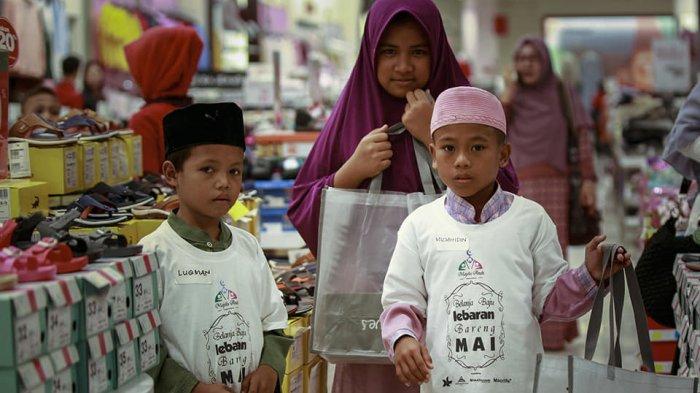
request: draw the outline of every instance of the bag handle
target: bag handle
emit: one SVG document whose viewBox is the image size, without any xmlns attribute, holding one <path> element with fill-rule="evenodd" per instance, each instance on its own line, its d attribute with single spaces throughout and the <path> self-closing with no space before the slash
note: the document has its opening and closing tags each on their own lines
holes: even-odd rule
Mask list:
<svg viewBox="0 0 700 393">
<path fill-rule="evenodd" d="M 415 155 L 420 177 L 424 192 L 429 195 L 436 195 L 441 193 L 444 188 L 444 183 L 440 180 L 438 175 L 432 170 L 431 165 L 432 160 L 430 154 L 425 146 L 412 137 Z M 373 194 L 381 193 L 383 175 L 381 172 L 370 181 L 369 192 Z M 386 134 L 393 135 L 399 135 L 406 131 L 405 127 L 402 123 L 398 123 L 389 128 Z M 433 178 L 437 184 L 437 188 L 434 184 Z"/>
<path fill-rule="evenodd" d="M 646 317 L 638 281 L 632 265 L 624 268 L 624 274 L 617 274 L 612 277 L 609 287 L 611 298 L 609 309 L 611 327 L 609 367 L 621 367 L 620 334 L 621 318 L 625 295 L 625 280 L 629 291 L 629 295 L 633 311 L 639 346 L 643 364 L 651 373 L 655 370 L 653 361 Z M 603 304 L 606 290 L 601 279 L 595 298 L 588 329 L 585 350 L 585 359 L 592 360 L 595 353 L 602 320 Z M 611 271 L 620 245 L 603 245 L 603 257 L 604 265 L 603 272 Z"/>
</svg>

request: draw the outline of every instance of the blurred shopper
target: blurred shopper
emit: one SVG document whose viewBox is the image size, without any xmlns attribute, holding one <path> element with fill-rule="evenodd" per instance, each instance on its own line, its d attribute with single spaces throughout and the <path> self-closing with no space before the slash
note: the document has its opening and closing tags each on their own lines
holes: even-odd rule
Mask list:
<svg viewBox="0 0 700 393">
<path fill-rule="evenodd" d="M 187 94 L 191 82 L 196 72 L 199 59 L 204 45 L 194 28 L 179 26 L 177 27 L 155 27 L 148 30 L 138 39 L 125 47 L 126 57 L 132 76 L 141 89 L 141 93 L 146 103 L 130 120 L 129 127 L 142 137 L 143 159 L 144 172 L 160 173 L 165 156 L 162 122 L 163 117 L 174 109 L 191 104 L 192 100 Z"/>
<path fill-rule="evenodd" d="M 78 57 L 71 55 L 65 58 L 62 62 L 62 67 L 63 77 L 60 82 L 56 84 L 56 91 L 60 104 L 67 107 L 81 109 L 83 108 L 83 100 L 82 96 L 75 87 L 75 83 L 81 62 Z"/>
<path fill-rule="evenodd" d="M 521 40 L 514 54 L 515 68 L 517 72 L 517 81 L 510 83 L 502 99 L 508 118 L 508 139 L 512 146 L 512 158 L 520 183 L 520 195 L 537 202 L 542 205 L 556 224 L 560 245 L 566 258 L 569 241 L 570 189 L 568 147 L 569 123 L 577 134 L 580 154 L 580 169 L 583 182 L 578 202 L 591 212 L 595 212 L 596 206 L 595 196 L 596 191 L 592 144 L 589 139 L 592 123 L 574 90 L 565 84 L 554 74 L 548 49 L 544 41 L 538 38 L 526 38 Z M 578 336 L 577 322 L 561 323 L 549 322 L 542 325 L 543 348 L 550 350 L 562 350 L 566 342 Z M 566 102 L 562 102 L 562 94 L 568 94 Z M 569 122 L 566 111 L 571 114 Z"/>
<path fill-rule="evenodd" d="M 105 81 L 104 70 L 101 64 L 97 60 L 92 60 L 86 64 L 84 75 L 84 84 L 82 96 L 83 98 L 83 105 L 85 109 L 97 110 L 97 106 L 100 101 L 104 101 L 104 89 Z"/>
</svg>

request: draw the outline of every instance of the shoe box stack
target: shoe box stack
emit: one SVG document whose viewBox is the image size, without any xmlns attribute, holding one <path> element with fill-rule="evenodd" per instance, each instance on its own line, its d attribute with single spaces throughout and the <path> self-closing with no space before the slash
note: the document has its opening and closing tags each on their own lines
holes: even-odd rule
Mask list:
<svg viewBox="0 0 700 393">
<path fill-rule="evenodd" d="M 108 392 L 123 386 L 158 364 L 160 355 L 158 327 L 161 321 L 157 311 L 162 293 L 162 286 L 159 280 L 158 261 L 155 254 L 143 254 L 129 258 L 102 260 L 91 264 L 84 271 L 56 276 L 55 280 L 23 284 L 10 291 L 0 292 L 0 360 L 0 384 L 5 392 Z"/>
<path fill-rule="evenodd" d="M 686 262 L 688 257 L 695 258 L 700 257 L 696 254 L 678 254 L 674 265 L 673 272 L 679 290 L 672 302 L 678 336 L 678 347 L 680 351 L 679 362 L 679 376 L 700 376 L 700 274 L 698 262 Z"/>
<path fill-rule="evenodd" d="M 69 204 L 65 200 L 101 182 L 113 185 L 121 184 L 143 174 L 141 136 L 135 134 L 131 131 L 116 131 L 96 139 L 73 139 L 62 142 L 53 142 L 49 145 L 32 140 L 14 141 L 9 144 L 10 179 L 0 181 L 0 221 L 39 212 L 47 214 L 50 207 Z"/>
<path fill-rule="evenodd" d="M 229 212 L 231 219 L 230 224 L 246 231 L 254 235 L 259 241 L 261 237 L 261 214 L 260 210 L 262 199 L 253 195 L 242 193 L 239 197 L 237 201 Z"/>
<path fill-rule="evenodd" d="M 286 372 L 282 382 L 282 393 L 326 393 L 326 386 L 327 364 L 322 358 L 315 354 L 311 353 L 310 332 L 311 313 L 305 316 L 290 319 L 285 334 L 294 338 L 294 343 L 290 348 L 286 362 Z"/>
<path fill-rule="evenodd" d="M 255 180 L 246 185 L 246 189 L 254 189 L 262 199 L 262 203 L 260 207 L 261 230 L 274 232 L 287 231 L 294 231 L 295 229 L 293 225 L 288 218 L 287 213 L 290 201 L 291 192 L 294 182 L 293 180 Z"/>
</svg>

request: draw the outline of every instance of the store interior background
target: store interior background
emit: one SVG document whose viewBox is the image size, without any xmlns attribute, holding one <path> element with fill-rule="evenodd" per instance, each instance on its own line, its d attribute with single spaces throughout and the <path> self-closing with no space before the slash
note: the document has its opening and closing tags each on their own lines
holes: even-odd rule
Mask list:
<svg viewBox="0 0 700 393">
<path fill-rule="evenodd" d="M 101 17 L 105 7 L 140 8 L 180 17 L 202 28 L 207 42 L 209 61 L 204 63 L 189 92 L 197 102 L 237 101 L 244 107 L 250 135 L 259 142 L 249 158 L 282 160 L 282 171 L 272 173 L 269 179 L 250 179 L 254 188 L 257 180 L 286 181 L 288 187 L 294 179 L 284 173 L 299 167 L 313 144 L 314 132 L 321 128 L 355 61 L 369 0 L 287 0 L 248 1 L 132 0 L 110 1 L 64 0 L 70 30 L 67 54 L 75 54 L 85 61 L 96 58 L 108 62 L 107 101 L 97 110 L 117 119 L 127 120 L 143 103 L 123 66 L 120 51 L 130 34 Z M 664 95 L 676 111 L 696 80 L 700 62 L 698 39 L 698 0 L 436 0 L 454 52 L 469 69 L 471 83 L 498 93 L 504 88 L 504 74 L 511 70 L 512 52 L 517 41 L 524 35 L 542 35 L 550 18 L 622 16 L 672 19 L 672 37 L 684 37 L 688 40 L 690 71 L 685 90 Z M 616 103 L 623 92 L 614 75 L 603 75 L 608 89 L 609 117 L 607 128 L 611 135 L 611 151 L 600 155 L 596 163 L 599 177 L 598 197 L 604 217 L 603 227 L 610 240 L 622 242 L 638 257 L 645 237 L 653 231 L 654 212 L 641 211 L 647 202 L 666 197 L 654 194 L 648 179 L 680 184 L 680 176 L 667 171 L 661 174 L 648 174 L 648 159 L 660 153 L 660 145 L 626 146 L 621 133 L 625 122 L 644 109 L 619 107 Z M 285 191 L 260 183 L 260 192 L 266 199 L 270 221 L 262 233 L 262 248 L 294 249 L 304 244 L 283 215 L 286 208 Z M 622 364 L 627 368 L 636 368 L 639 364 L 632 324 L 623 324 L 622 345 L 625 356 Z M 17 99 L 34 78 L 11 73 L 10 123 L 20 114 Z M 236 7 L 256 11 L 255 21 L 229 17 Z M 583 262 L 583 247 L 571 247 L 568 256 L 573 267 Z M 617 29 L 613 21 L 579 30 L 581 42 L 596 28 Z M 584 334 L 566 348 L 565 352 L 583 355 Z M 60 79 L 60 57 L 54 56 L 50 65 L 52 78 Z M 298 109 L 307 110 L 313 119 L 301 128 L 298 124 Z M 576 84 L 582 70 L 577 68 L 567 74 L 562 69 L 563 60 L 556 67 Z M 658 107 L 659 95 L 650 94 L 641 106 Z M 295 128 L 302 133 L 290 143 L 288 138 Z M 579 324 L 581 332 L 586 332 L 587 318 L 583 318 Z M 605 362 L 607 354 L 600 350 L 595 359 Z M 626 307 L 624 321 L 632 321 L 630 307 Z M 279 77 L 275 78 L 275 58 L 279 58 Z M 600 343 L 607 342 L 607 334 L 601 334 Z"/>
</svg>

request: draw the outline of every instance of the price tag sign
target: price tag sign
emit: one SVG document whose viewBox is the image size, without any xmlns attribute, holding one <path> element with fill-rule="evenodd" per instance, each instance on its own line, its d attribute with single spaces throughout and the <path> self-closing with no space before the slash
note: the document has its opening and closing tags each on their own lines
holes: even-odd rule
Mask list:
<svg viewBox="0 0 700 393">
<path fill-rule="evenodd" d="M 9 67 L 13 67 L 18 59 L 19 53 L 19 43 L 17 35 L 11 23 L 5 17 L 0 17 L 0 51 L 5 51 L 9 53 L 8 59 Z"/>
</svg>

